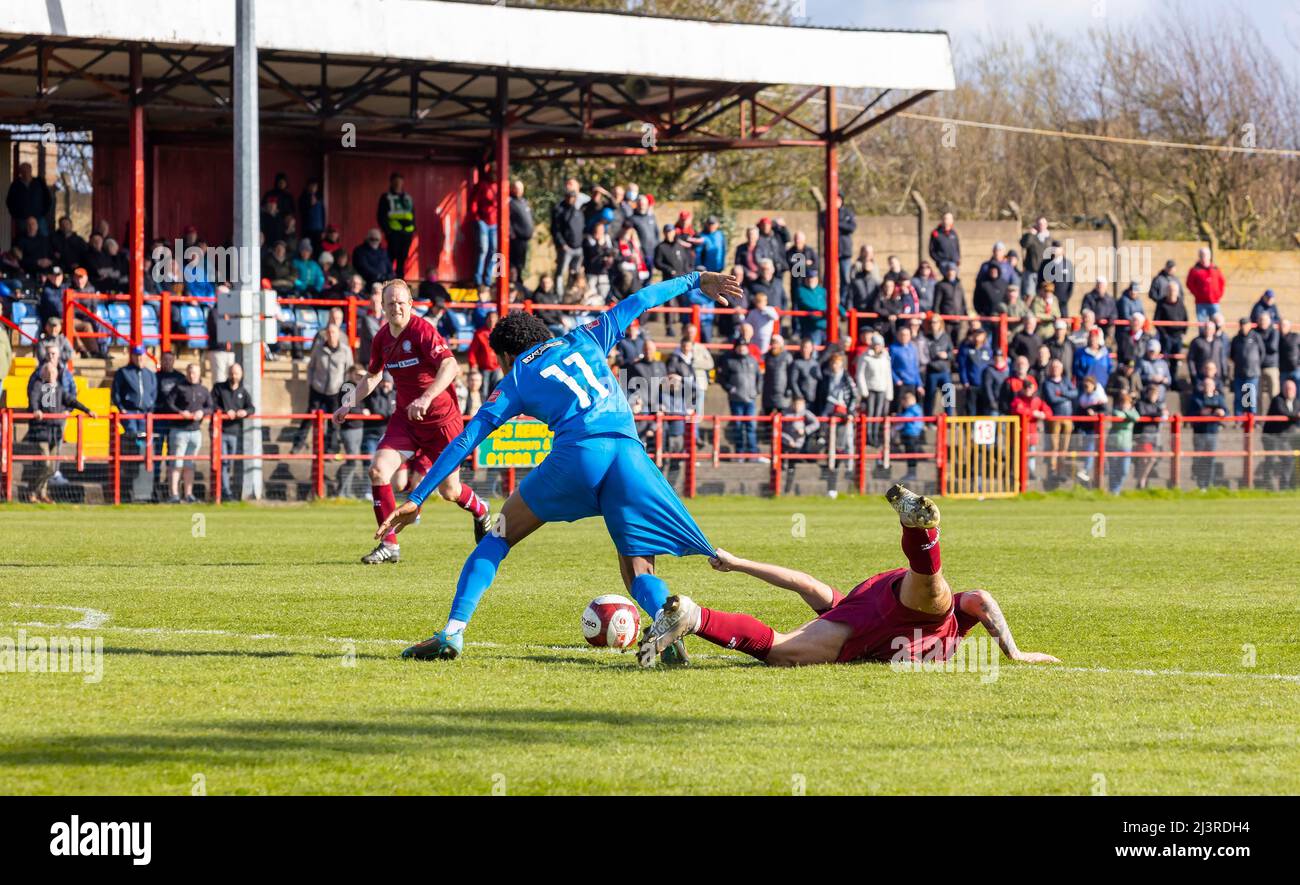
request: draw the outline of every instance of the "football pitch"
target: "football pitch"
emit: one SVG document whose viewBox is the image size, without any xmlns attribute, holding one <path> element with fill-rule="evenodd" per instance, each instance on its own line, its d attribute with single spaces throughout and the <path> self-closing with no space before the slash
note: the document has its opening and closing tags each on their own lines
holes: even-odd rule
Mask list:
<svg viewBox="0 0 1300 885">
<path fill-rule="evenodd" d="M 427 506 L 422 524 L 403 534 L 403 563 L 365 568 L 355 561 L 369 549 L 373 518 L 365 503 L 264 507 L 0 508 L 0 637 L 103 637 L 102 673 L 0 672 L 0 794 L 122 794 L 445 793 L 1169 794 L 1300 793 L 1300 598 L 1300 496 L 943 501 L 943 565 L 955 589 L 986 588 L 997 596 L 1021 648 L 1058 655 L 1059 667 L 1003 663 L 995 672 L 900 672 L 876 663 L 775 670 L 692 637 L 690 668 L 641 671 L 632 655 L 586 647 L 578 619 L 590 598 L 624 589 L 601 521 L 547 527 L 512 552 L 470 627 L 466 655 L 456 662 L 408 663 L 396 654 L 442 625 L 461 563 L 472 544 L 468 517 L 448 504 Z M 880 497 L 839 499 L 704 498 L 688 504 L 712 541 L 739 554 L 802 568 L 846 591 L 865 577 L 903 563 L 896 519 Z M 799 597 L 736 574 L 714 574 L 700 558 L 662 559 L 660 570 L 672 588 L 710 606 L 749 612 L 784 630 L 808 619 Z"/>
</svg>

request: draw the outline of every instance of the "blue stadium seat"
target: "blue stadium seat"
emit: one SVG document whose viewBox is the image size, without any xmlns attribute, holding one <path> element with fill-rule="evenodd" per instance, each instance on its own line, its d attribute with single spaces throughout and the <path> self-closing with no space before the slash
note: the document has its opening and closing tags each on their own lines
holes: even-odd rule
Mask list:
<svg viewBox="0 0 1300 885">
<path fill-rule="evenodd" d="M 183 304 L 178 306 L 177 317 L 177 324 L 186 337 L 184 343 L 191 348 L 202 349 L 208 346 L 206 315 L 204 308 L 198 305 L 190 304 Z"/>
<path fill-rule="evenodd" d="M 93 309 L 94 315 L 114 330 L 119 332 L 122 330 L 114 323 L 110 310 L 110 304 L 103 302 L 95 302 Z M 104 347 L 125 344 L 127 339 L 114 337 L 97 339 Z M 96 334 L 105 334 L 108 330 L 100 323 L 92 323 L 92 332 Z M 127 334 L 129 337 L 129 321 L 127 327 Z"/>
<path fill-rule="evenodd" d="M 185 326 L 184 332 L 186 336 L 184 343 L 191 348 L 196 349 L 206 349 L 208 345 L 207 331 L 205 325 Z"/>
<path fill-rule="evenodd" d="M 317 312 L 313 309 L 300 307 L 295 310 L 296 323 L 296 334 L 308 338 L 307 345 L 313 339 L 320 329 L 320 324 Z"/>
<path fill-rule="evenodd" d="M 147 345 L 158 345 L 161 341 L 161 337 L 158 308 L 156 304 L 147 301 L 142 304 L 142 340 Z"/>
<path fill-rule="evenodd" d="M 38 339 L 41 333 L 39 319 L 36 309 L 32 305 L 16 300 L 12 304 L 13 322 L 20 327 L 23 333 Z"/>
<path fill-rule="evenodd" d="M 446 314 L 455 328 L 454 338 L 465 340 L 455 348 L 460 352 L 466 352 L 469 347 L 469 341 L 473 336 L 474 332 L 467 311 L 457 310 L 448 310 Z"/>
<path fill-rule="evenodd" d="M 111 345 L 125 345 L 129 342 L 131 333 L 132 310 L 129 304 L 122 302 L 108 302 L 107 307 L 107 312 L 110 323 L 121 337 L 112 339 Z"/>
<path fill-rule="evenodd" d="M 132 311 L 130 306 L 127 302 L 114 301 L 108 302 L 106 306 L 109 319 L 115 325 L 120 322 L 130 323 Z"/>
<path fill-rule="evenodd" d="M 203 310 L 199 305 L 191 304 L 182 304 L 178 306 L 178 319 L 181 326 L 185 327 L 205 323 L 205 315 Z"/>
</svg>

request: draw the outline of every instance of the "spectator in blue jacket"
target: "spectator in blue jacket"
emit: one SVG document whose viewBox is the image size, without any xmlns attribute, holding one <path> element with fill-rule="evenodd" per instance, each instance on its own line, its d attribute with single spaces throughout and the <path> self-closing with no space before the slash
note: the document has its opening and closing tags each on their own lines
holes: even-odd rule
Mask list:
<svg viewBox="0 0 1300 885">
<path fill-rule="evenodd" d="M 136 418 L 123 418 L 120 423 L 122 430 L 122 450 L 124 454 L 136 455 L 143 454 L 144 448 L 148 443 L 144 413 L 153 412 L 157 403 L 158 384 L 156 374 L 144 364 L 145 349 L 142 344 L 131 347 L 128 364 L 118 369 L 114 374 L 111 387 L 111 404 L 121 413 L 142 415 Z M 123 465 L 123 483 L 129 488 L 140 468 L 139 462 L 129 462 Z"/>
<path fill-rule="evenodd" d="M 795 322 L 801 338 L 812 340 L 818 347 L 826 342 L 827 321 L 825 314 L 828 301 L 827 291 L 820 283 L 817 267 L 809 264 L 805 269 L 807 275 L 799 280 L 792 293 L 794 310 L 820 312 L 820 315 L 798 316 Z"/>
<path fill-rule="evenodd" d="M 295 293 L 299 295 L 317 295 L 325 288 L 324 274 L 320 264 L 313 257 L 313 246 L 310 239 L 303 237 L 298 244 L 297 257 L 292 261 L 296 274 L 294 285 Z"/>
<path fill-rule="evenodd" d="M 369 283 L 387 281 L 392 275 L 392 262 L 382 244 L 382 234 L 378 228 L 373 228 L 368 231 L 366 240 L 354 249 L 352 257 L 352 266 Z"/>
<path fill-rule="evenodd" d="M 988 344 L 988 333 L 982 326 L 973 325 L 958 351 L 958 368 L 959 378 L 966 392 L 967 414 L 978 414 L 978 394 L 982 381 L 982 376 L 985 369 L 993 360 L 993 353 Z"/>
<path fill-rule="evenodd" d="M 1272 289 L 1267 289 L 1251 309 L 1250 322 L 1258 324 L 1260 316 L 1264 313 L 1268 313 L 1274 326 L 1280 324 L 1281 318 L 1276 302 L 1276 295 Z"/>
<path fill-rule="evenodd" d="M 700 243 L 697 249 L 696 261 L 698 265 L 708 272 L 723 272 L 728 258 L 726 236 L 719 226 L 719 219 L 715 216 L 709 216 L 706 220 L 705 231 L 700 235 Z"/>
<path fill-rule="evenodd" d="M 302 232 L 308 237 L 315 247 L 319 248 L 323 233 L 326 228 L 326 211 L 320 181 L 315 178 L 309 178 L 299 198 L 297 208 L 301 214 L 302 224 Z"/>
<path fill-rule="evenodd" d="M 1195 393 L 1191 396 L 1186 412 L 1187 416 L 1221 419 L 1227 416 L 1227 403 L 1214 377 L 1204 377 Z M 1221 422 L 1217 420 L 1190 422 L 1193 438 L 1193 450 L 1198 453 L 1211 453 L 1217 450 Z M 1192 463 L 1192 471 L 1199 488 L 1205 492 L 1214 482 L 1217 470 L 1214 456 L 1195 457 Z"/>
<path fill-rule="evenodd" d="M 42 328 L 52 316 L 62 318 L 64 307 L 64 294 L 65 286 L 63 270 L 56 266 L 50 269 L 47 280 L 40 290 L 38 305 L 38 314 Z"/>
<path fill-rule="evenodd" d="M 1097 381 L 1098 387 L 1104 390 L 1111 374 L 1112 364 L 1110 353 L 1105 345 L 1104 334 L 1100 327 L 1095 327 L 1090 330 L 1087 346 L 1076 352 L 1072 369 L 1072 373 L 1077 384 L 1082 388 L 1084 377 L 1092 377 Z"/>
<path fill-rule="evenodd" d="M 699 338 L 701 343 L 708 344 L 712 341 L 715 318 L 715 314 L 705 309 L 717 306 L 715 302 L 696 287 L 689 293 L 691 305 L 699 305 L 701 308 L 699 330 L 700 328 Z"/>
<path fill-rule="evenodd" d="M 1072 417 L 1079 390 L 1072 378 L 1066 374 L 1063 362 L 1053 357 L 1049 364 L 1047 375 L 1041 386 L 1041 397 L 1052 410 L 1053 420 L 1048 423 L 1051 452 L 1056 453 L 1066 448 L 1073 431 Z M 1065 471 L 1061 470 L 1060 454 L 1052 454 L 1048 459 L 1049 474 L 1053 477 L 1060 477 L 1063 472 L 1068 474 L 1072 470 L 1073 459 Z"/>
<path fill-rule="evenodd" d="M 985 367 L 980 377 L 979 387 L 977 389 L 975 414 L 994 416 L 1000 415 L 1000 394 L 1003 386 L 1011 374 L 1011 368 L 1004 354 L 999 350 L 994 355 L 993 361 Z"/>
<path fill-rule="evenodd" d="M 889 347 L 893 379 L 895 387 L 895 402 L 901 403 L 901 394 L 908 389 L 915 394 L 922 386 L 919 349 L 913 341 L 910 323 L 901 323 L 895 333 L 895 340 Z"/>
<path fill-rule="evenodd" d="M 1117 318 L 1122 321 L 1127 321 L 1135 314 L 1144 314 L 1144 306 L 1139 297 L 1141 283 L 1135 279 L 1121 294 L 1117 302 Z"/>
<path fill-rule="evenodd" d="M 1007 247 L 1001 240 L 994 244 L 991 257 L 982 264 L 977 272 L 976 281 L 977 285 L 989 277 L 990 268 L 996 265 L 999 269 L 1001 279 L 1005 281 L 1007 286 L 1019 286 L 1021 275 L 1010 259 Z"/>
<path fill-rule="evenodd" d="M 898 443 L 900 451 L 905 454 L 918 454 L 924 451 L 924 424 L 921 419 L 923 411 L 914 393 L 909 390 L 903 393 L 899 405 L 899 416 L 913 419 L 898 424 Z M 903 478 L 904 483 L 915 480 L 917 461 L 909 458 L 906 462 L 906 471 Z"/>
</svg>

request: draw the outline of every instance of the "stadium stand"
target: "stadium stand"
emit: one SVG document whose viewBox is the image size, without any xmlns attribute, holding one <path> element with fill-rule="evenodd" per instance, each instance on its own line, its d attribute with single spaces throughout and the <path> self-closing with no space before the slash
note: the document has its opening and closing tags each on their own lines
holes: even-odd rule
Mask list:
<svg viewBox="0 0 1300 885">
<path fill-rule="evenodd" d="M 868 245 L 848 265 L 838 341 L 826 340 L 826 301 L 816 279 L 794 275 L 789 258 L 806 234 L 764 220 L 745 239 L 722 263 L 744 281 L 744 300 L 726 309 L 702 303 L 665 306 L 643 320 L 645 332 L 611 355 L 641 410 L 647 448 L 685 495 L 727 490 L 766 494 L 862 491 L 900 478 L 948 494 L 997 494 L 1074 485 L 1119 491 L 1160 482 L 1172 487 L 1294 487 L 1299 464 L 1295 396 L 1299 339 L 1270 292 L 1229 323 L 1198 281 L 1212 274 L 1213 264 L 1198 263 L 1167 309 L 1137 281 L 1116 295 L 1101 281 L 1065 316 L 1046 285 L 1049 254 L 1036 273 L 1000 242 L 974 275 L 969 296 L 960 277 L 938 279 L 927 260 L 909 274 L 894 255 L 881 267 Z M 128 421 L 167 421 L 164 406 L 134 417 L 107 402 L 112 373 L 77 360 L 71 365 L 81 399 L 103 418 L 70 417 L 65 426 L 61 500 L 161 500 L 163 476 L 150 488 L 136 459 L 152 470 L 168 446 L 154 442 L 140 455 L 109 443 Z M 639 232 L 658 228 L 644 206 L 619 201 L 631 186 L 601 189 L 586 225 L 621 214 L 622 273 L 591 283 L 580 264 L 560 263 L 529 289 L 519 273 L 511 290 L 512 308 L 540 314 L 561 335 L 674 266 L 661 252 L 652 272 L 639 248 Z M 370 456 L 365 446 L 347 450 L 319 413 L 301 411 L 307 399 L 299 374 L 270 389 L 263 429 L 269 496 L 287 498 L 363 492 L 342 468 Z M 355 351 L 370 303 L 324 241 L 318 249 L 305 242 L 278 311 L 279 340 L 266 348 L 264 370 L 285 355 L 301 361 L 331 322 Z M 438 288 L 415 309 L 435 324 L 465 361 L 457 388 L 467 415 L 491 392 L 492 370 L 475 357 L 474 340 L 497 307 L 483 289 Z M 165 283 L 142 301 L 142 341 L 156 354 L 165 348 L 200 353 L 211 345 L 213 283 Z M 67 337 L 79 354 L 107 354 L 112 365 L 129 342 L 133 320 L 128 296 L 64 289 L 62 308 Z M 25 389 L 35 363 L 15 358 L 5 379 L 2 491 L 7 498 L 23 497 L 23 469 L 36 457 L 22 444 L 24 424 L 32 420 Z M 40 276 L 9 275 L 6 330 L 19 351 L 41 337 Z M 218 500 L 220 488 L 206 477 L 221 469 L 220 420 L 211 420 L 197 464 L 201 493 Z M 676 232 L 685 268 L 705 266 L 708 244 L 685 222 Z M 950 227 L 947 246 L 928 257 L 942 266 L 959 243 Z M 843 356 L 842 391 L 827 380 L 836 354 Z M 518 481 L 520 470 L 492 471 L 504 491 Z M 670 335 L 676 325 L 695 343 L 689 357 Z M 1187 293 L 1199 299 L 1196 311 L 1178 310 Z M 747 365 L 757 372 L 752 384 L 734 375 Z M 1149 288 L 1167 292 L 1169 282 L 1157 276 Z M 1081 396 L 1095 378 L 1095 402 Z M 1021 394 L 1030 377 L 1038 398 Z M 816 266 L 816 253 L 804 245 L 802 254 Z"/>
</svg>

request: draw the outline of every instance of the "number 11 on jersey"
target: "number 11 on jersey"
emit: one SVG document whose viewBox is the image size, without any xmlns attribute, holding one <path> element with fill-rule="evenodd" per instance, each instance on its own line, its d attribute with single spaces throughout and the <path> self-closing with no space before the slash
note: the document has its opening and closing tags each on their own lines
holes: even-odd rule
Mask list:
<svg viewBox="0 0 1300 885">
<path fill-rule="evenodd" d="M 591 405 L 592 399 L 575 378 L 555 365 L 550 365 L 540 372 L 541 377 L 552 378 L 558 380 L 570 389 L 578 399 L 580 407 L 585 409 Z M 597 400 L 609 395 L 609 390 L 602 384 L 584 358 L 580 353 L 573 353 L 561 360 L 565 365 L 578 367 L 586 383 L 595 392 Z"/>
</svg>

